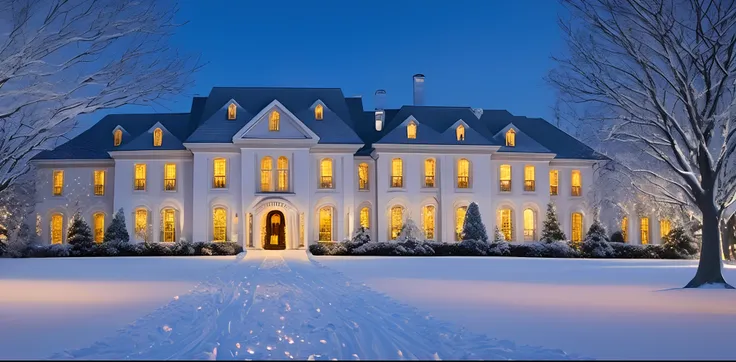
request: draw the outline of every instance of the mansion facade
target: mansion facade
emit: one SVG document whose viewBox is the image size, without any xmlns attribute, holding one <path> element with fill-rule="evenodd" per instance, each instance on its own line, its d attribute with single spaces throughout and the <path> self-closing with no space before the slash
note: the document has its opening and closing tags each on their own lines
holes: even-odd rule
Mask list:
<svg viewBox="0 0 736 362">
<path fill-rule="evenodd" d="M 216 87 L 205 97 L 194 97 L 189 113 L 108 115 L 80 135 L 53 150 L 42 152 L 32 160 L 37 169 L 36 202 L 37 232 L 43 242 L 66 243 L 66 228 L 72 215 L 79 211 L 91 226 L 95 239 L 100 242 L 116 210 L 123 209 L 131 240 L 155 242 L 194 241 L 233 241 L 252 249 L 302 249 L 315 242 L 347 240 L 359 226 L 370 229 L 372 240 L 384 241 L 396 238 L 404 222 L 411 217 L 425 233 L 427 239 L 448 242 L 458 241 L 468 203 L 477 202 L 490 236 L 496 226 L 509 241 L 539 240 L 547 202 L 554 201 L 563 230 L 571 240 L 582 240 L 592 220 L 584 196 L 594 184 L 594 166 L 605 158 L 543 119 L 515 116 L 506 111 L 424 105 L 424 75 L 414 75 L 414 104 L 393 109 L 384 107 L 385 91 L 376 91 L 376 109 L 365 111 L 361 97 L 345 97 L 339 88 L 302 88 Z M 650 229 L 648 219 L 626 228 L 632 242 L 658 242 L 659 230 Z"/>
</svg>

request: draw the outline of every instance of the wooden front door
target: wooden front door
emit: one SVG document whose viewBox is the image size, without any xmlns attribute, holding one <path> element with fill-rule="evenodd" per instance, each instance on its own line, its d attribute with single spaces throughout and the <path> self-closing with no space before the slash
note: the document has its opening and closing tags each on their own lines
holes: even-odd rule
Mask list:
<svg viewBox="0 0 736 362">
<path fill-rule="evenodd" d="M 266 219 L 266 232 L 264 244 L 264 249 L 271 250 L 282 250 L 286 249 L 285 242 L 285 218 L 282 212 L 275 210 L 268 213 Z"/>
</svg>

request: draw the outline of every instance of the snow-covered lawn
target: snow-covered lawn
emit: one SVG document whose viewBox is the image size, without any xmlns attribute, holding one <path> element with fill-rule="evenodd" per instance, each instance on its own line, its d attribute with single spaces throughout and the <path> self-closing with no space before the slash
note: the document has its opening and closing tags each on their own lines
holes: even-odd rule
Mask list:
<svg viewBox="0 0 736 362">
<path fill-rule="evenodd" d="M 469 330 L 522 344 L 538 345 L 602 359 L 736 359 L 733 343 L 736 332 L 736 290 L 671 290 L 686 284 L 694 274 L 697 261 L 552 259 L 531 258 L 389 257 L 344 257 L 326 256 L 311 258 L 396 299 L 429 312 L 436 318 L 466 326 Z M 736 266 L 729 265 L 724 268 L 725 279 L 736 284 Z"/>
</svg>

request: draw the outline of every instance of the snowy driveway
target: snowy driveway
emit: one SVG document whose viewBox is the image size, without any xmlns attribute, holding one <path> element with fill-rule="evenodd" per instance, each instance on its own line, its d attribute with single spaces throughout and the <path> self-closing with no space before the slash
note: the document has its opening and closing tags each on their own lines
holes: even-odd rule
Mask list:
<svg viewBox="0 0 736 362">
<path fill-rule="evenodd" d="M 515 345 L 511 342 L 494 340 L 482 335 L 474 334 L 437 321 L 411 307 L 399 303 L 362 285 L 353 284 L 340 273 L 309 260 L 303 251 L 267 252 L 249 251 L 246 257 L 226 267 L 195 288 L 191 293 L 176 297 L 169 303 L 137 321 L 113 337 L 98 342 L 87 348 L 59 353 L 52 357 L 59 359 L 239 359 L 441 359 L 564 359 L 569 357 L 560 351 Z"/>
</svg>

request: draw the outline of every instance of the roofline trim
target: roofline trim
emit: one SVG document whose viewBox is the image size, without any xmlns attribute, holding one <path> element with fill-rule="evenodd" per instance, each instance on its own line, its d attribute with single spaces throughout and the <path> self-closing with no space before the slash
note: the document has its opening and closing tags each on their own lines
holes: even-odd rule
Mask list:
<svg viewBox="0 0 736 362">
<path fill-rule="evenodd" d="M 111 159 L 35 159 L 30 161 L 35 166 L 44 168 L 47 167 L 57 167 L 65 165 L 80 166 L 87 166 L 91 167 L 96 166 L 114 166 L 115 162 Z"/>
</svg>

